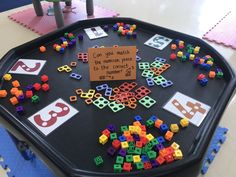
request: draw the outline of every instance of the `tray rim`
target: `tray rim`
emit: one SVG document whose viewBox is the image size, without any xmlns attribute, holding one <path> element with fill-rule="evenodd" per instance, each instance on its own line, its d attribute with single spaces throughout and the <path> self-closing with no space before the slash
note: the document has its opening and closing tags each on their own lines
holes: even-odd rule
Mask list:
<svg viewBox="0 0 236 177">
<path fill-rule="evenodd" d="M 2 68 L 10 57 L 17 53 L 20 50 L 32 44 L 37 43 L 42 44 L 48 42 L 49 38 L 55 35 L 59 36 L 67 31 L 72 31 L 79 28 L 78 27 L 80 24 L 93 23 L 91 22 L 100 23 L 108 22 L 107 23 L 122 21 L 128 21 L 134 23 L 139 23 L 145 26 L 149 26 L 161 29 L 162 30 L 167 30 L 178 35 L 184 35 L 188 37 L 193 39 L 200 44 L 206 46 L 220 58 L 222 58 L 221 63 L 227 68 L 230 79 L 226 87 L 225 92 L 227 95 L 222 94 L 219 98 L 220 102 L 218 102 L 215 108 L 215 112 L 210 111 L 209 114 L 212 113 L 212 121 L 208 121 L 201 129 L 205 129 L 204 133 L 198 134 L 195 139 L 195 144 L 196 148 L 192 150 L 192 155 L 186 159 L 181 160 L 174 163 L 162 166 L 154 169 L 141 171 L 135 171 L 128 173 L 116 173 L 94 172 L 84 170 L 76 169 L 74 165 L 68 161 L 65 157 L 58 153 L 47 143 L 35 132 L 31 132 L 26 126 L 14 117 L 11 113 L 4 109 L 2 105 L 0 105 L 0 116 L 7 121 L 25 137 L 41 152 L 46 156 L 60 169 L 67 174 L 71 176 L 123 176 L 146 175 L 151 176 L 155 171 L 157 176 L 167 175 L 185 168 L 201 160 L 211 138 L 220 120 L 223 113 L 234 90 L 236 85 L 236 81 L 235 74 L 233 70 L 227 61 L 210 45 L 201 39 L 196 37 L 156 25 L 132 18 L 120 17 L 111 17 L 107 18 L 102 18 L 83 20 L 62 28 L 56 30 L 43 36 L 39 37 L 14 48 L 10 50 L 4 55 L 0 61 L 0 68 Z M 0 73 L 3 74 L 2 70 Z M 9 118 L 12 117 L 13 119 Z"/>
</svg>

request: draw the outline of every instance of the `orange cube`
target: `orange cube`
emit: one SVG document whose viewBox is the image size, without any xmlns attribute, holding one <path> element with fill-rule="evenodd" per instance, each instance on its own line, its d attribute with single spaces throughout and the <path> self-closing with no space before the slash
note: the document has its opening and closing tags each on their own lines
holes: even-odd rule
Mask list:
<svg viewBox="0 0 236 177">
<path fill-rule="evenodd" d="M 134 124 L 132 125 L 137 126 L 141 126 L 141 123 L 138 121 L 136 121 L 132 123 Z"/>
<path fill-rule="evenodd" d="M 45 46 L 42 46 L 39 48 L 40 52 L 44 53 L 42 52 L 46 52 L 46 47 Z"/>
<path fill-rule="evenodd" d="M 16 97 L 12 97 L 11 99 L 10 97 L 10 101 L 12 105 L 14 105 L 18 104 L 18 99 Z"/>
<path fill-rule="evenodd" d="M 177 46 L 176 44 L 171 44 L 171 48 L 172 50 L 176 50 Z"/>
<path fill-rule="evenodd" d="M 13 81 L 12 82 L 13 87 L 17 87 L 15 88 L 20 87 L 20 85 L 19 81 L 15 80 Z"/>
<path fill-rule="evenodd" d="M 208 75 L 210 79 L 211 78 L 215 78 L 216 74 L 215 71 L 210 71 Z"/>
<path fill-rule="evenodd" d="M 165 139 L 169 141 L 171 141 L 171 140 L 173 137 L 174 133 L 170 131 L 167 131 L 165 135 Z"/>
<path fill-rule="evenodd" d="M 159 119 L 158 118 L 155 122 L 155 126 L 156 128 L 160 128 L 161 124 L 163 124 L 163 121 Z"/>
<path fill-rule="evenodd" d="M 0 90 L 0 98 L 3 98 L 7 96 L 7 91 L 5 90 Z"/>
<path fill-rule="evenodd" d="M 18 88 L 15 88 L 15 87 L 11 89 L 10 92 L 13 96 L 14 95 L 18 92 Z"/>
<path fill-rule="evenodd" d="M 205 61 L 202 57 L 199 61 L 199 64 L 203 64 Z"/>
<path fill-rule="evenodd" d="M 20 97 L 18 96 L 23 95 L 23 91 L 22 90 L 18 90 L 15 94 L 16 97 Z"/>
</svg>

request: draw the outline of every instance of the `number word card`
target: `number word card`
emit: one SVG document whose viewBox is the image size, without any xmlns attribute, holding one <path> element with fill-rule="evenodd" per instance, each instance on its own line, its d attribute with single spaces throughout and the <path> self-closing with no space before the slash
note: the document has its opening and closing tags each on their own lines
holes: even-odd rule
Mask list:
<svg viewBox="0 0 236 177">
<path fill-rule="evenodd" d="M 95 81 L 116 80 L 135 80 L 136 78 L 136 47 L 134 46 L 124 46 L 120 47 L 98 48 L 89 48 L 88 50 L 90 77 L 90 81 Z"/>
<path fill-rule="evenodd" d="M 38 75 L 41 70 L 45 64 L 46 62 L 46 60 L 42 60 L 26 59 L 19 59 L 10 70 L 9 73 L 15 74 L 19 74 L 34 75 Z"/>
<path fill-rule="evenodd" d="M 56 129 L 68 120 L 78 113 L 78 111 L 63 100 L 60 97 L 59 99 L 55 101 L 41 110 L 30 117 L 27 119 L 35 126 L 46 136 L 50 133 Z"/>
<path fill-rule="evenodd" d="M 157 49 L 162 50 L 173 40 L 169 38 L 157 34 L 155 35 L 147 41 L 144 43 L 146 45 Z"/>
<path fill-rule="evenodd" d="M 182 118 L 187 118 L 189 121 L 190 122 L 197 126 L 200 126 L 201 123 L 204 119 L 208 113 L 211 107 L 203 103 L 185 95 L 179 92 L 176 92 L 174 96 L 165 104 L 163 108 L 172 113 Z"/>
</svg>

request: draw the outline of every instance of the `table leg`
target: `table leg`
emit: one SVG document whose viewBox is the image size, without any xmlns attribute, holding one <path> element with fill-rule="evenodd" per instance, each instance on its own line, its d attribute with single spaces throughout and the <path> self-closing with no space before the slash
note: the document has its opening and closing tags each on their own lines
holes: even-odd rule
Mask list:
<svg viewBox="0 0 236 177">
<path fill-rule="evenodd" d="M 43 11 L 42 6 L 40 2 L 40 0 L 32 0 L 33 5 L 35 10 L 35 12 L 37 16 L 43 16 Z"/>
<path fill-rule="evenodd" d="M 54 13 L 56 22 L 58 28 L 60 28 L 64 26 L 64 17 L 62 13 L 61 7 L 59 2 L 53 2 Z"/>
<path fill-rule="evenodd" d="M 86 0 L 86 5 L 87 15 L 90 16 L 94 14 L 94 9 L 93 0 Z"/>
</svg>

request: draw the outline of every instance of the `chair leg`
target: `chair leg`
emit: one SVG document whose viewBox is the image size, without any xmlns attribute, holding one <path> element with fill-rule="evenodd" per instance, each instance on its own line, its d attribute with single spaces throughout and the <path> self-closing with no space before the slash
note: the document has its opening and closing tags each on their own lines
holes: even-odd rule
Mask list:
<svg viewBox="0 0 236 177">
<path fill-rule="evenodd" d="M 60 3 L 58 2 L 53 2 L 54 13 L 56 22 L 58 28 L 60 28 L 64 26 L 64 19 L 60 5 Z"/>
<path fill-rule="evenodd" d="M 94 9 L 93 0 L 86 0 L 86 6 L 87 14 L 88 16 L 92 16 L 94 13 Z"/>
<path fill-rule="evenodd" d="M 32 1 L 36 15 L 39 16 L 43 16 L 43 10 L 42 6 L 40 2 L 40 0 L 32 0 Z"/>
</svg>

